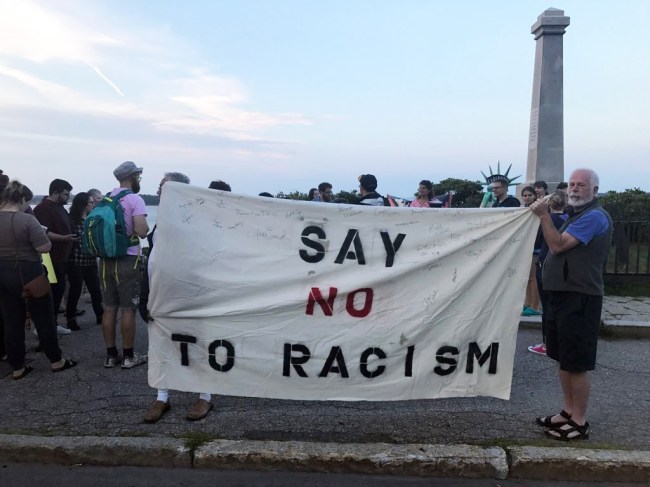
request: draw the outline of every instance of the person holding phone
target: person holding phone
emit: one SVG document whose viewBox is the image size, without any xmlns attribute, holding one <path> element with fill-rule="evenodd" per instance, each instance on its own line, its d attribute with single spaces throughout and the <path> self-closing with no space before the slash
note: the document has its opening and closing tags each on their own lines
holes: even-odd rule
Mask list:
<svg viewBox="0 0 650 487">
<path fill-rule="evenodd" d="M 54 316 L 58 315 L 66 286 L 66 276 L 68 272 L 68 259 L 74 243 L 80 240 L 72 231 L 69 216 L 65 208 L 72 190 L 72 185 L 67 181 L 60 179 L 54 179 L 49 185 L 49 195 L 34 208 L 34 215 L 41 224 L 47 228 L 46 235 L 52 243 L 50 254 L 57 282 L 52 285 L 53 306 Z M 69 334 L 71 330 L 61 327 L 57 328 L 59 334 Z"/>
</svg>

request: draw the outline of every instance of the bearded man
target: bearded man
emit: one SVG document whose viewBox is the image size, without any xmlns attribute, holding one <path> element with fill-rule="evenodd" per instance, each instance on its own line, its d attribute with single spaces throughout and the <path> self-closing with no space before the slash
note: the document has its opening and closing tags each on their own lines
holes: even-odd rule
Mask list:
<svg viewBox="0 0 650 487">
<path fill-rule="evenodd" d="M 548 202 L 539 199 L 529 207 L 540 219 L 544 237 L 549 247 L 549 252 L 543 264 L 542 276 L 543 288 L 549 295 L 548 303 L 547 331 L 547 355 L 559 363 L 559 377 L 563 395 L 563 410 L 558 414 L 537 418 L 537 424 L 547 428 L 546 434 L 555 439 L 567 441 L 588 438 L 589 424 L 586 419 L 590 388 L 588 372 L 595 369 L 598 336 L 604 291 L 603 274 L 610 248 L 612 232 L 612 221 L 610 216 L 600 205 L 597 198 L 599 179 L 596 173 L 589 169 L 576 169 L 570 176 L 568 190 L 569 205 L 566 222 L 557 230 L 548 211 Z"/>
<path fill-rule="evenodd" d="M 143 198 L 139 196 L 141 176 L 143 169 L 129 160 L 119 165 L 113 172 L 120 186 L 112 190 L 109 197 L 118 197 L 124 212 L 126 232 L 129 237 L 130 245 L 127 250 L 127 255 L 116 258 L 103 258 L 99 261 L 104 304 L 104 312 L 102 318 L 102 325 L 107 354 L 104 364 L 105 368 L 111 368 L 122 362 L 121 369 L 129 369 L 147 362 L 147 355 L 134 354 L 134 344 L 136 328 L 136 315 L 139 305 L 141 277 L 142 279 L 140 238 L 146 238 L 149 229 L 146 219 L 146 208 Z M 123 358 L 118 355 L 116 344 L 116 324 L 118 307 L 121 311 L 121 330 L 123 350 Z"/>
<path fill-rule="evenodd" d="M 70 196 L 72 185 L 67 181 L 60 179 L 54 179 L 49 186 L 49 195 L 45 198 L 35 207 L 33 212 L 39 223 L 46 228 L 46 235 L 52 244 L 50 255 L 57 282 L 51 285 L 53 301 L 54 316 L 57 316 L 65 291 L 69 257 L 73 244 L 79 240 L 79 236 L 73 234 L 69 215 L 65 208 Z M 69 334 L 70 330 L 57 325 L 58 334 Z"/>
</svg>

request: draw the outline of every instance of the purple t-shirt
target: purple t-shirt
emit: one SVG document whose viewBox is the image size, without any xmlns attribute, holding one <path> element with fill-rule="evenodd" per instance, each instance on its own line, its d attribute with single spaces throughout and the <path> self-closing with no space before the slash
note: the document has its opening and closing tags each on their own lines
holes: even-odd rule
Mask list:
<svg viewBox="0 0 650 487">
<path fill-rule="evenodd" d="M 134 235 L 133 224 L 133 216 L 146 216 L 146 206 L 142 197 L 133 193 L 129 193 L 119 200 L 123 208 L 127 234 L 130 236 Z M 136 256 L 140 254 L 140 244 L 135 245 L 128 248 L 127 255 L 134 255 Z M 114 188 L 109 196 L 115 196 L 121 192 L 126 188 Z"/>
</svg>

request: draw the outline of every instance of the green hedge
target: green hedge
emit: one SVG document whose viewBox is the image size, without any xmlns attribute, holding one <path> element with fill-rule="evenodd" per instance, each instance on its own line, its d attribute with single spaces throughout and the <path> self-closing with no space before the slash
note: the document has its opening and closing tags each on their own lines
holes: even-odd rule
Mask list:
<svg viewBox="0 0 650 487">
<path fill-rule="evenodd" d="M 646 222 L 650 221 L 650 193 L 645 192 L 637 188 L 632 189 L 627 189 L 623 192 L 619 192 L 611 191 L 599 197 L 602 205 L 608 212 L 614 221 L 641 221 Z"/>
</svg>

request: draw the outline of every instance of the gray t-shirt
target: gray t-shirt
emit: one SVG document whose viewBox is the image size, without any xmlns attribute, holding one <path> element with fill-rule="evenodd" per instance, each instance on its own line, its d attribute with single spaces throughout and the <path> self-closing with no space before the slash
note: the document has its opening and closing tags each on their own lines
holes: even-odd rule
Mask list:
<svg viewBox="0 0 650 487">
<path fill-rule="evenodd" d="M 2 230 L 0 233 L 0 259 L 7 260 L 18 260 L 34 262 L 41 262 L 41 255 L 35 248 L 45 245 L 49 242 L 44 230 L 36 218 L 29 214 L 20 212 L 0 211 L 0 227 Z M 12 215 L 14 216 L 12 225 Z"/>
</svg>

